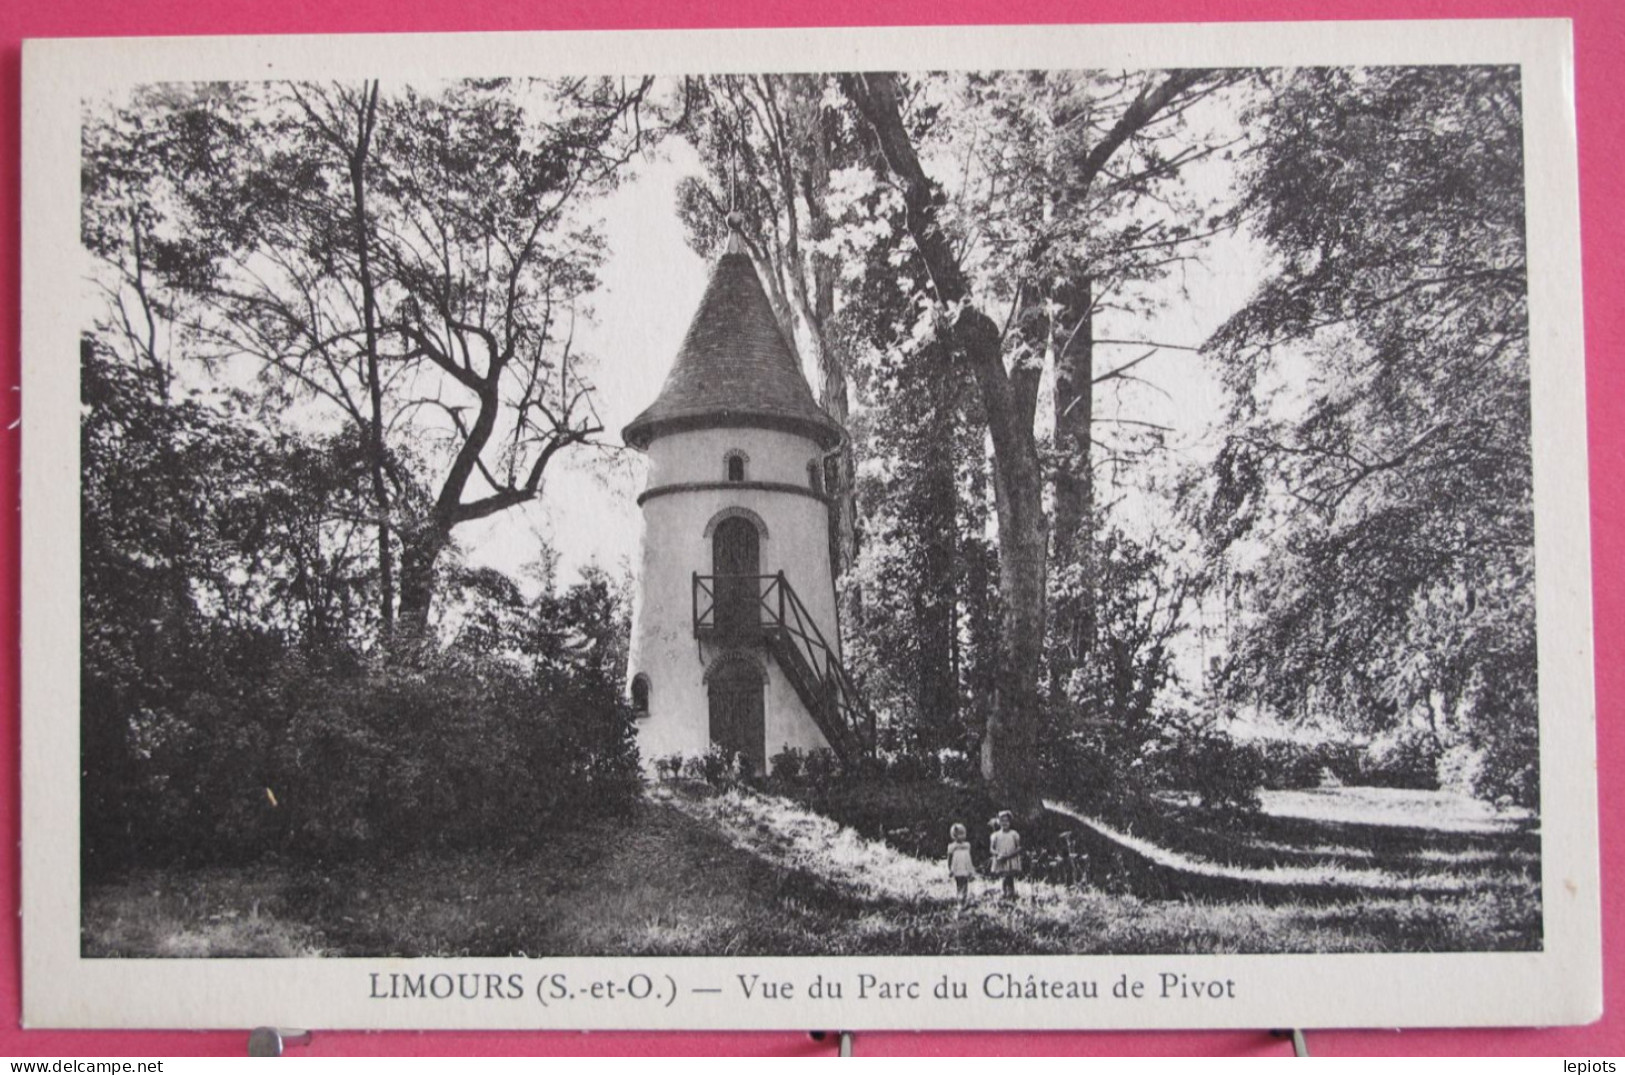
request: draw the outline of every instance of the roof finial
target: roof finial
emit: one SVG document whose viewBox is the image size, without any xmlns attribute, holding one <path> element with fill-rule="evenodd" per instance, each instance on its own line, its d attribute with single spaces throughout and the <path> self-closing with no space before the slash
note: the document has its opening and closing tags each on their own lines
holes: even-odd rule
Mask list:
<svg viewBox="0 0 1625 1075">
<path fill-rule="evenodd" d="M 736 210 L 730 210 L 725 217 L 725 221 L 729 230 L 729 237 L 725 250 L 726 254 L 746 253 L 746 248 L 743 238 L 744 215 Z"/>
</svg>

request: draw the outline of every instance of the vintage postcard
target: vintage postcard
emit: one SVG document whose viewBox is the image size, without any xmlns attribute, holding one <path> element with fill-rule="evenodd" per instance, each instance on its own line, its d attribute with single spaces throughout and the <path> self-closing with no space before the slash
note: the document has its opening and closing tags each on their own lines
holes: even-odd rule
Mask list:
<svg viewBox="0 0 1625 1075">
<path fill-rule="evenodd" d="M 1569 25 L 1537 21 L 635 33 L 29 42 L 24 54 L 24 1008 L 29 1026 L 493 1028 L 1025 1028 L 1555 1024 L 1601 1013 L 1584 386 Z"/>
</svg>

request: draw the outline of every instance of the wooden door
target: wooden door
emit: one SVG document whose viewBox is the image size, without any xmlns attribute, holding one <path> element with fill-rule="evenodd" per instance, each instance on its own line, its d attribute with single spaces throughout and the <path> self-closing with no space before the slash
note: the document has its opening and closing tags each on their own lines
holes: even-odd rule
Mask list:
<svg viewBox="0 0 1625 1075">
<path fill-rule="evenodd" d="M 713 573 L 715 577 L 715 625 L 720 633 L 746 633 L 759 626 L 759 540 L 755 526 L 747 519 L 735 517 L 723 520 L 715 529 L 713 535 Z"/>
<path fill-rule="evenodd" d="M 742 756 L 750 772 L 760 775 L 766 771 L 764 686 L 759 669 L 746 660 L 729 660 L 714 670 L 709 682 L 709 733 L 713 743 Z"/>
</svg>

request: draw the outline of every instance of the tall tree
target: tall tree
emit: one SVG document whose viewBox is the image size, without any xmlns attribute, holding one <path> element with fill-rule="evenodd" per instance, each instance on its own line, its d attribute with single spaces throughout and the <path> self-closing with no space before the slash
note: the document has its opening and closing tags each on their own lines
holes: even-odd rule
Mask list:
<svg viewBox="0 0 1625 1075">
<path fill-rule="evenodd" d="M 1046 607 L 1047 525 L 1042 506 L 1042 478 L 1033 427 L 1039 368 L 1030 363 L 1006 369 L 999 326 L 978 307 L 956 252 L 939 222 L 940 188 L 927 177 L 902 115 L 897 76 L 879 73 L 842 76 L 841 86 L 871 128 L 885 167 L 900 183 L 909 233 L 931 278 L 935 300 L 943 311 L 942 331 L 953 355 L 973 372 L 993 446 L 993 472 L 1000 527 L 1000 587 L 1003 600 L 1004 643 L 999 668 L 999 694 L 982 739 L 983 776 L 1000 784 L 1025 808 L 1036 802 L 1036 718 L 1040 707 L 1039 684 Z"/>
<path fill-rule="evenodd" d="M 964 748 L 979 739 L 960 719 L 969 695 L 977 692 L 967 670 L 979 662 L 981 637 L 966 629 L 985 593 L 971 587 L 966 567 L 984 538 L 985 517 L 979 513 L 975 486 L 986 485 L 982 424 L 971 417 L 972 391 L 966 371 L 953 362 L 941 340 L 917 338 L 911 331 L 926 281 L 920 258 L 881 242 L 862 249 L 842 249 L 849 260 L 841 322 L 863 407 L 851 430 L 860 458 L 874 461 L 862 469 L 856 491 L 865 536 L 846 585 L 862 592 L 860 629 L 851 639 L 866 689 L 880 692 L 877 709 L 893 717 L 900 745 L 931 752 Z M 861 191 L 862 208 L 843 206 L 842 213 L 902 231 L 901 205 L 876 183 Z"/>
<path fill-rule="evenodd" d="M 612 187 L 656 132 L 642 122 L 653 81 L 565 80 L 544 83 L 460 82 L 436 92 L 383 94 L 377 84 L 207 87 L 145 93 L 96 132 L 96 145 L 145 153 L 145 182 L 107 186 L 150 208 L 150 220 L 110 197 L 90 204 L 104 221 L 137 220 L 162 243 L 149 272 L 187 300 L 184 324 L 189 353 L 219 367 L 248 359 L 260 366 L 266 412 L 307 406 L 354 429 L 367 447 L 377 534 L 381 613 L 386 629 L 396 615 L 415 636 L 428 625 L 435 566 L 456 527 L 537 498 L 547 466 L 558 452 L 599 432 L 572 332 L 578 304 L 593 287 L 602 241 L 580 212 L 585 202 Z M 126 290 L 143 281 L 121 256 Z M 400 500 L 414 487 L 428 490 L 428 500 Z M 103 221 L 96 233 L 120 234 Z"/>
<path fill-rule="evenodd" d="M 819 403 L 843 427 L 848 423 L 850 363 L 836 325 L 839 268 L 826 249 L 832 228 L 829 200 L 832 171 L 852 158 L 852 141 L 826 98 L 831 78 L 820 75 L 719 75 L 691 82 L 690 130 L 706 169 L 704 177 L 691 177 L 679 190 L 679 206 L 693 243 L 704 255 L 715 251 L 725 238 L 724 217 L 735 213 L 785 335 L 811 356 L 819 381 Z M 849 567 L 857 546 L 852 450 L 844 444 L 833 457 L 828 488 L 835 511 L 835 564 L 838 575 Z"/>
<path fill-rule="evenodd" d="M 1049 682 L 1053 699 L 1076 693 L 1070 680 L 1093 643 L 1096 578 L 1103 577 L 1096 555 L 1095 471 L 1129 465 L 1160 447 L 1165 427 L 1125 415 L 1104 416 L 1096 395 L 1146 381 L 1149 360 L 1173 350 L 1195 351 L 1190 345 L 1151 340 L 1132 328 L 1117 339 L 1096 330 L 1103 313 L 1119 324 L 1134 324 L 1168 301 L 1170 273 L 1194 258 L 1221 224 L 1211 195 L 1196 195 L 1186 176 L 1208 158 L 1232 151 L 1243 135 L 1225 115 L 1202 104 L 1246 79 L 1243 72 L 1004 72 L 966 76 L 955 85 L 946 128 L 952 157 L 964 179 L 948 204 L 950 229 L 961 236 L 983 293 L 1009 308 L 1007 349 L 1016 360 L 1045 364 L 1053 376 L 1046 413 L 1036 416 L 1051 450 L 1045 455 L 1052 512 Z"/>
<path fill-rule="evenodd" d="M 1521 106 L 1516 67 L 1305 69 L 1277 76 L 1272 99 L 1253 118 L 1262 133 L 1241 207 L 1276 254 L 1276 272 L 1210 342 L 1232 394 L 1233 437 L 1216 466 L 1208 533 L 1257 584 L 1245 595 L 1248 611 L 1228 667 L 1232 691 L 1286 715 L 1312 714 L 1366 731 L 1421 721 L 1445 744 L 1461 743 L 1483 755 L 1480 790 L 1533 804 L 1537 797 L 1532 478 Z"/>
<path fill-rule="evenodd" d="M 116 113 L 91 117 L 85 128 L 86 244 L 109 271 L 102 280 L 122 338 L 136 351 L 152 352 L 159 342 L 157 324 L 164 322 L 167 364 L 180 354 L 217 357 L 224 343 L 219 323 L 208 315 L 234 287 L 224 265 L 234 258 L 256 284 L 280 277 L 281 292 L 243 288 L 234 311 L 239 346 L 249 338 L 307 388 L 340 405 L 367 451 L 376 541 L 380 615 L 387 631 L 395 611 L 383 426 L 383 378 L 378 347 L 377 278 L 370 261 L 369 172 L 373 165 L 378 86 L 288 88 L 280 111 L 259 109 L 262 99 L 240 86 L 144 88 Z M 270 414 L 280 409 L 280 397 L 267 407 Z"/>
<path fill-rule="evenodd" d="M 307 146 L 323 146 L 341 163 L 348 182 L 338 190 L 335 201 L 311 197 L 313 190 L 304 187 L 307 213 L 313 200 L 319 211 L 347 224 L 348 235 L 332 245 L 352 260 L 355 288 L 359 295 L 360 343 L 359 368 L 366 397 L 355 417 L 366 448 L 369 479 L 374 503 L 381 620 L 386 635 L 393 631 L 395 612 L 395 572 L 389 520 L 391 500 L 387 475 L 389 460 L 385 441 L 384 374 L 381 354 L 378 298 L 380 282 L 373 264 L 374 241 L 370 200 L 375 160 L 374 141 L 378 126 L 379 83 L 375 80 L 356 86 L 289 88 L 312 137 Z M 331 226 L 331 221 L 322 221 L 319 226 Z"/>
<path fill-rule="evenodd" d="M 537 116 L 502 85 L 459 84 L 434 97 L 404 94 L 386 142 L 393 162 L 388 186 L 398 218 L 379 246 L 399 295 L 385 326 L 403 341 L 402 364 L 425 360 L 437 375 L 407 406 L 432 407 L 445 417 L 447 463 L 434 480 L 430 508 L 402 531 L 401 620 L 420 634 L 428 622 L 436 564 L 457 527 L 537 498 L 547 466 L 559 452 L 602 431 L 573 341 L 578 302 L 596 286 L 595 270 L 603 255 L 602 238 L 580 216 L 581 203 L 613 187 L 655 133 L 644 132 L 636 117 L 654 83 L 647 78 L 629 87 L 608 80 L 562 82 L 549 87 L 549 114 Z"/>
<path fill-rule="evenodd" d="M 1055 234 L 1030 234 L 1014 244 L 992 276 L 1003 283 L 984 287 L 966 267 L 980 221 L 956 218 L 942 187 L 928 176 L 915 135 L 905 117 L 905 83 L 895 74 L 842 75 L 841 86 L 872 136 L 881 170 L 896 182 L 903 204 L 907 231 L 927 271 L 941 333 L 951 353 L 973 373 L 991 446 L 998 533 L 1003 636 L 998 696 L 982 740 L 982 772 L 1027 806 L 1037 799 L 1035 753 L 1049 596 L 1049 522 L 1044 505 L 1045 475 L 1036 427 L 1040 382 L 1055 340 L 1075 396 L 1078 382 L 1092 383 L 1094 373 L 1077 369 L 1093 355 L 1079 329 L 1094 310 L 1094 293 L 1075 279 L 1061 292 L 1071 303 L 1057 303 L 1051 255 Z M 1141 77 L 1104 135 L 1084 152 L 1030 173 L 1027 182 L 1005 198 L 1004 208 L 1043 221 L 1054 221 L 1057 199 L 1078 209 L 1061 217 L 1082 236 L 1101 227 L 1098 215 L 1089 216 L 1091 192 L 1124 148 L 1162 118 L 1179 114 L 1219 78 L 1209 71 L 1176 71 Z M 1140 188 L 1183 164 L 1176 154 L 1133 174 L 1124 189 Z M 1005 92 L 998 106 L 1017 116 L 1028 116 L 1031 102 Z M 987 313 L 988 303 L 1003 298 L 1011 308 L 1003 327 Z M 1075 426 L 1089 419 L 1075 419 L 1077 398 L 1062 413 Z M 1083 511 L 1074 495 L 1073 513 Z"/>
</svg>

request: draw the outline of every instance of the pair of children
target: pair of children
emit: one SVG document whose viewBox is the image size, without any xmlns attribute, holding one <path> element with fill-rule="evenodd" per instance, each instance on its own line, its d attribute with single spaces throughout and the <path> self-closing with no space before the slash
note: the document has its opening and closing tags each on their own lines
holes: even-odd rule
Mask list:
<svg viewBox="0 0 1625 1075">
<path fill-rule="evenodd" d="M 992 834 L 990 844 L 990 871 L 1002 879 L 1003 898 L 1008 901 L 1016 900 L 1015 880 L 1022 868 L 1020 836 L 1013 828 L 1013 816 L 1010 811 L 1001 811 L 997 819 L 997 827 Z M 962 824 L 956 823 L 951 826 L 947 857 L 948 872 L 956 885 L 961 908 L 969 903 L 969 880 L 975 873 L 966 827 Z"/>
</svg>

